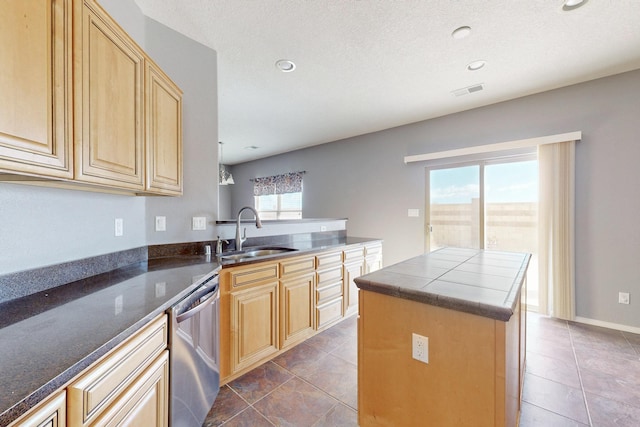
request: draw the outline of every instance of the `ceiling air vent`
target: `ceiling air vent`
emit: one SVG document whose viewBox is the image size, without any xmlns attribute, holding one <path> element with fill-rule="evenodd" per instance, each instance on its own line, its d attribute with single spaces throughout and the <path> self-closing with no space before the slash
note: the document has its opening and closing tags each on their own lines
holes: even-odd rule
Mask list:
<svg viewBox="0 0 640 427">
<path fill-rule="evenodd" d="M 484 85 L 481 83 L 479 84 L 478 84 L 463 88 L 452 91 L 451 93 L 457 97 L 465 95 L 472 93 L 481 91 L 484 89 Z"/>
</svg>

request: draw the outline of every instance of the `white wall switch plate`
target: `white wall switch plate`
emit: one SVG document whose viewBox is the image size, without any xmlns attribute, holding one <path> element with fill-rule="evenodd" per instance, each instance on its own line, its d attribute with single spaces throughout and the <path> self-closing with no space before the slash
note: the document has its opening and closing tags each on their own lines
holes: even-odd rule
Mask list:
<svg viewBox="0 0 640 427">
<path fill-rule="evenodd" d="M 206 217 L 192 217 L 192 230 L 206 230 Z"/>
<path fill-rule="evenodd" d="M 166 217 L 164 216 L 156 216 L 155 219 L 155 231 L 166 231 Z"/>
<path fill-rule="evenodd" d="M 630 304 L 630 294 L 625 292 L 619 292 L 619 299 L 618 303 L 623 304 Z"/>
<path fill-rule="evenodd" d="M 124 236 L 123 235 L 123 219 L 121 218 L 116 218 L 114 224 L 114 233 L 116 237 Z"/>
<path fill-rule="evenodd" d="M 428 353 L 429 355 L 429 347 L 428 338 L 414 333 L 412 335 L 412 356 L 413 358 L 426 364 L 430 363 L 429 362 Z"/>
<path fill-rule="evenodd" d="M 420 215 L 420 210 L 418 209 L 408 209 L 408 217 L 419 217 Z"/>
</svg>

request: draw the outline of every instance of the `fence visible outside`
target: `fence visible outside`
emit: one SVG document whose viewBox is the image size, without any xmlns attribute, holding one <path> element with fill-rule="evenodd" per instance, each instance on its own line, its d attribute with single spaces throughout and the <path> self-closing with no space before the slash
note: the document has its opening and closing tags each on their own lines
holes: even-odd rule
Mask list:
<svg viewBox="0 0 640 427">
<path fill-rule="evenodd" d="M 538 204 L 529 202 L 525 203 L 487 203 L 485 210 L 485 249 L 492 250 L 522 252 L 532 253 L 532 258 L 528 269 L 527 280 L 527 300 L 530 307 L 535 309 L 538 304 L 538 264 L 537 259 L 538 231 L 537 224 Z M 432 250 L 443 246 L 470 248 L 479 248 L 479 200 L 475 197 L 470 204 L 432 204 L 430 212 L 430 226 L 432 227 L 430 235 Z"/>
</svg>

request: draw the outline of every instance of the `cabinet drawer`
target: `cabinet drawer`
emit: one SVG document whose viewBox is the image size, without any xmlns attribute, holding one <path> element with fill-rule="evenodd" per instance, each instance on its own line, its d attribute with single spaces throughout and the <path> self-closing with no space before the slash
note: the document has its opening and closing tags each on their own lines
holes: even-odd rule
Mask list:
<svg viewBox="0 0 640 427">
<path fill-rule="evenodd" d="M 344 262 L 347 262 L 360 259 L 364 257 L 364 247 L 359 247 L 355 248 L 346 250 L 343 252 L 344 256 Z"/>
<path fill-rule="evenodd" d="M 119 397 L 119 396 L 136 378 L 167 346 L 167 324 L 166 315 L 163 315 L 119 346 L 116 350 L 90 369 L 67 388 L 68 412 L 68 419 L 71 425 L 87 425 L 101 412 Z"/>
<path fill-rule="evenodd" d="M 325 284 L 329 284 L 338 281 L 342 280 L 343 276 L 343 270 L 341 265 L 334 267 L 334 268 L 322 271 L 318 271 L 317 274 L 316 282 L 318 285 L 318 287 L 322 287 Z"/>
<path fill-rule="evenodd" d="M 380 256 L 382 253 L 382 245 L 374 245 L 370 246 L 365 246 L 365 256 L 372 256 L 376 255 Z"/>
<path fill-rule="evenodd" d="M 335 300 L 318 307 L 317 307 L 316 311 L 317 319 L 317 329 L 319 329 L 343 317 L 342 316 L 343 298 L 341 297 Z"/>
<path fill-rule="evenodd" d="M 315 269 L 315 261 L 313 257 L 309 257 L 305 258 L 298 258 L 284 261 L 280 262 L 280 277 L 283 278 L 292 276 L 297 274 L 301 274 L 309 272 L 313 272 Z"/>
<path fill-rule="evenodd" d="M 331 285 L 327 286 L 316 290 L 316 299 L 317 305 L 321 305 L 330 300 L 334 298 L 342 295 L 342 289 L 343 283 L 341 281 Z"/>
<path fill-rule="evenodd" d="M 316 269 L 322 269 L 326 267 L 334 264 L 338 264 L 342 262 L 342 252 L 335 252 L 331 253 L 321 254 L 316 256 Z"/>
<path fill-rule="evenodd" d="M 245 286 L 265 280 L 274 279 L 278 279 L 278 264 L 274 263 L 275 264 L 257 264 L 244 269 L 235 270 L 230 272 L 231 285 L 234 287 Z"/>
</svg>

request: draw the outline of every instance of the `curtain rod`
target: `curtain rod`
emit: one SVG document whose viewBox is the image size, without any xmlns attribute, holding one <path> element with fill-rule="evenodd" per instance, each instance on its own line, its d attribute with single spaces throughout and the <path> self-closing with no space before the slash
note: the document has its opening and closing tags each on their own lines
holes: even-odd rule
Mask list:
<svg viewBox="0 0 640 427">
<path fill-rule="evenodd" d="M 259 178 L 250 178 L 249 181 L 254 182 L 258 179 L 266 178 L 268 177 L 261 177 Z M 296 172 L 288 172 L 290 173 L 294 173 L 305 174 L 308 172 L 306 171 L 298 171 Z M 287 173 L 283 174 L 279 174 L 282 175 L 286 175 Z M 273 175 L 276 176 L 280 176 L 278 175 Z"/>
</svg>

